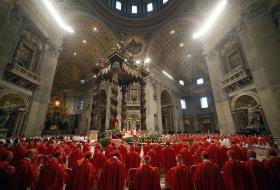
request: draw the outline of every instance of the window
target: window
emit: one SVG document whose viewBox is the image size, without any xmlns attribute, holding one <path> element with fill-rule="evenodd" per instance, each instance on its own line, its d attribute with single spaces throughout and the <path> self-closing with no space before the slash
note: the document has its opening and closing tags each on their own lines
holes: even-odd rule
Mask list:
<svg viewBox="0 0 280 190">
<path fill-rule="evenodd" d="M 184 81 L 182 80 L 180 80 L 179 83 L 181 86 L 184 86 Z"/>
<path fill-rule="evenodd" d="M 153 11 L 153 3 L 148 3 L 147 6 L 147 11 L 149 12 Z"/>
<path fill-rule="evenodd" d="M 181 99 L 181 107 L 182 109 L 186 109 L 186 100 L 185 99 Z"/>
<path fill-rule="evenodd" d="M 199 78 L 198 80 L 197 78 L 197 85 L 200 85 L 204 83 L 204 82 L 203 78 Z"/>
<path fill-rule="evenodd" d="M 202 108 L 208 108 L 208 102 L 207 97 L 203 97 L 200 99 L 201 107 Z"/>
<path fill-rule="evenodd" d="M 137 9 L 137 5 L 132 5 L 132 12 L 133 14 L 137 14 L 138 10 Z"/>
<path fill-rule="evenodd" d="M 116 9 L 118 10 L 122 10 L 122 3 L 120 1 L 116 1 Z"/>
<path fill-rule="evenodd" d="M 169 0 L 163 0 L 163 4 L 167 3 Z"/>
</svg>

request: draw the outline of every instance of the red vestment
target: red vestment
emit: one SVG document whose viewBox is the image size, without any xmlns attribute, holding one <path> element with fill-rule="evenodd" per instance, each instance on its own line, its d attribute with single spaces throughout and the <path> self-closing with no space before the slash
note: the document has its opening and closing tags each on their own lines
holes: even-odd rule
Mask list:
<svg viewBox="0 0 280 190">
<path fill-rule="evenodd" d="M 151 150 L 146 153 L 151 157 L 151 163 L 150 161 L 151 166 L 156 167 L 159 169 L 160 169 L 160 157 L 158 156 L 156 151 L 152 149 L 149 149 Z"/>
<path fill-rule="evenodd" d="M 253 159 L 246 162 L 245 165 L 248 172 L 251 184 L 251 190 L 266 190 L 271 189 L 270 186 L 269 178 L 268 173 L 265 168 L 263 164 L 259 161 L 255 159 Z"/>
<path fill-rule="evenodd" d="M 250 185 L 249 178 L 246 168 L 243 164 L 236 160 L 230 160 L 226 162 L 223 168 L 224 176 L 225 183 L 227 190 L 246 190 L 250 189 Z"/>
<path fill-rule="evenodd" d="M 96 175 L 94 166 L 93 165 L 90 161 L 89 159 L 83 158 L 81 162 L 77 163 L 74 167 L 71 174 L 70 179 L 66 187 L 66 190 L 76 190 L 80 189 L 85 190 L 91 190 L 93 189 Z"/>
<path fill-rule="evenodd" d="M 15 170 L 15 174 L 12 182 L 12 186 L 11 189 L 14 190 L 25 190 L 28 188 L 34 189 L 35 185 L 35 182 L 36 178 L 38 175 L 37 169 L 33 163 L 28 159 L 22 159 Z"/>
<path fill-rule="evenodd" d="M 194 178 L 195 178 L 195 180 L 196 190 L 225 190 L 224 181 L 221 173 L 217 166 L 210 161 L 204 161 L 197 165 L 197 166 Z"/>
<path fill-rule="evenodd" d="M 145 155 L 149 152 L 151 147 L 150 143 L 146 143 L 148 144 L 144 144 L 143 148 L 144 154 Z"/>
<path fill-rule="evenodd" d="M 183 158 L 183 162 L 186 166 L 190 167 L 193 163 L 192 158 L 192 156 L 187 148 L 183 148 L 180 152 L 180 154 L 181 154 Z"/>
<path fill-rule="evenodd" d="M 8 161 L 0 161 L 0 189 L 3 190 L 8 190 L 11 182 L 11 179 L 14 173 L 15 172 L 14 167 L 11 166 Z"/>
<path fill-rule="evenodd" d="M 127 152 L 127 148 L 122 144 L 121 144 L 118 149 L 120 152 L 122 156 L 123 160 L 126 160 Z"/>
<path fill-rule="evenodd" d="M 63 190 L 63 187 L 66 181 L 67 175 L 64 165 L 59 162 L 59 160 L 52 158 L 51 160 L 44 165 L 40 172 L 40 174 L 37 183 L 36 189 L 41 190 Z"/>
<path fill-rule="evenodd" d="M 172 167 L 176 165 L 175 154 L 175 152 L 173 148 L 169 146 L 168 146 L 164 148 L 162 152 L 162 166 L 164 170 L 165 173 L 167 173 Z"/>
<path fill-rule="evenodd" d="M 82 150 L 78 147 L 77 147 L 73 148 L 73 149 L 68 158 L 68 167 L 72 169 L 78 160 L 82 158 L 83 156 Z"/>
<path fill-rule="evenodd" d="M 106 161 L 101 173 L 98 185 L 98 189 L 101 190 L 122 190 L 124 189 L 125 181 L 125 168 L 123 162 L 121 161 L 117 158 L 113 157 L 114 158 L 110 158 Z"/>
<path fill-rule="evenodd" d="M 127 171 L 132 168 L 138 168 L 140 166 L 140 162 L 141 160 L 139 154 L 135 151 L 134 150 L 130 150 L 127 155 L 126 164 L 126 169 Z"/>
<path fill-rule="evenodd" d="M 159 170 L 155 167 L 150 166 L 152 165 L 146 164 L 138 168 L 135 175 L 134 182 L 133 186 L 134 186 L 133 190 L 160 190 L 160 175 Z"/>
<path fill-rule="evenodd" d="M 96 170 L 98 176 L 99 171 L 102 169 L 106 160 L 106 158 L 102 151 L 103 150 L 97 149 L 95 149 L 94 155 L 92 159 L 92 162 Z"/>
<path fill-rule="evenodd" d="M 193 181 L 192 183 L 191 175 L 189 169 L 186 165 L 182 164 L 178 164 L 174 167 L 170 169 L 166 176 L 166 180 L 170 189 L 171 190 L 193 190 L 194 188 Z"/>
<path fill-rule="evenodd" d="M 271 180 L 272 186 L 271 188 L 274 190 L 279 189 L 280 185 L 280 158 L 275 156 L 276 157 L 271 157 L 266 160 L 263 161 L 264 166 L 268 172 Z"/>
</svg>

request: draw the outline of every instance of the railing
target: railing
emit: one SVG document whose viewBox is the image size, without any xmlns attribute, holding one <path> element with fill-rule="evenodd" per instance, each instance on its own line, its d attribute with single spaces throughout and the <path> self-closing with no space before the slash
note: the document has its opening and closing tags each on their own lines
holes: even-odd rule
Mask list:
<svg viewBox="0 0 280 190">
<path fill-rule="evenodd" d="M 8 70 L 13 73 L 33 83 L 37 85 L 39 85 L 41 80 L 41 78 L 36 74 L 21 66 L 17 64 L 10 64 Z"/>
</svg>

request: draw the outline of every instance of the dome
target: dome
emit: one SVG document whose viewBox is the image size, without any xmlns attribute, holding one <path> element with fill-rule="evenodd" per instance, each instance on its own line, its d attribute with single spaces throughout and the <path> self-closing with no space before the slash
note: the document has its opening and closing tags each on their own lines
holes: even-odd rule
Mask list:
<svg viewBox="0 0 280 190">
<path fill-rule="evenodd" d="M 154 15 L 160 11 L 165 9 L 173 0 L 102 0 L 103 4 L 108 7 L 111 11 L 120 15 L 131 18 L 141 18 Z"/>
</svg>

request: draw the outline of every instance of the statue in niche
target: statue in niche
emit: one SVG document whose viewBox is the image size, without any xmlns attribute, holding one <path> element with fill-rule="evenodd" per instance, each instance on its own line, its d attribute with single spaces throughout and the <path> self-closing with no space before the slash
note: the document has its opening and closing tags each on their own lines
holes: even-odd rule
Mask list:
<svg viewBox="0 0 280 190">
<path fill-rule="evenodd" d="M 155 131 L 158 132 L 159 132 L 158 118 L 156 113 L 155 115 L 154 113 L 154 119 Z"/>
<path fill-rule="evenodd" d="M 17 56 L 18 64 L 23 67 L 27 69 L 28 69 L 32 61 L 33 55 L 33 51 L 31 49 L 24 45 L 21 45 L 18 50 L 17 52 Z"/>
<path fill-rule="evenodd" d="M 230 69 L 232 70 L 243 64 L 243 61 L 240 53 L 239 50 L 234 51 L 228 58 L 229 60 Z"/>
<path fill-rule="evenodd" d="M 132 101 L 137 101 L 138 97 L 137 99 L 138 92 L 137 88 L 134 88 L 130 90 L 131 98 Z"/>
<path fill-rule="evenodd" d="M 6 128 L 8 127 L 7 124 L 10 118 L 12 112 L 18 109 L 21 106 L 15 105 L 17 104 L 12 104 L 8 101 L 6 101 L 3 106 L 0 106 L 0 128 Z"/>
<path fill-rule="evenodd" d="M 260 127 L 260 120 L 261 120 L 259 111 L 257 107 L 256 105 L 256 107 L 252 107 L 250 103 L 248 106 L 248 124 L 247 128 L 255 129 Z"/>
</svg>

